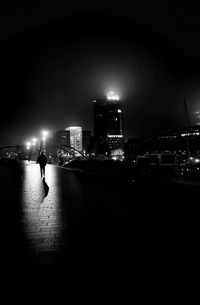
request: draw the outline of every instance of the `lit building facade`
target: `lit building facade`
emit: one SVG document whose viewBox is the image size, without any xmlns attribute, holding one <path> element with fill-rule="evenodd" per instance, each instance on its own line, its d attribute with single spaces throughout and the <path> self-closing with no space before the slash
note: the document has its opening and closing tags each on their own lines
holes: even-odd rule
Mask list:
<svg viewBox="0 0 200 305">
<path fill-rule="evenodd" d="M 65 127 L 65 131 L 69 131 L 69 146 L 74 148 L 75 149 L 79 151 L 74 151 L 75 156 L 81 155 L 77 152 L 80 151 L 82 152 L 82 127 L 78 126 L 71 126 L 66 128 Z"/>
<path fill-rule="evenodd" d="M 93 108 L 94 130 L 94 146 L 95 154 L 97 155 L 118 156 L 123 155 L 123 130 L 122 109 L 122 105 L 119 99 L 118 95 L 111 91 L 107 95 L 105 99 L 98 99 L 93 102 Z"/>
</svg>

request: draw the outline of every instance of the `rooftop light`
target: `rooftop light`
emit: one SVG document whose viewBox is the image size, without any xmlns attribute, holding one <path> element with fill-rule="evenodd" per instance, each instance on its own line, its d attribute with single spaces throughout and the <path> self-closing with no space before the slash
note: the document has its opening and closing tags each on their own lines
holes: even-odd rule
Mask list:
<svg viewBox="0 0 200 305">
<path fill-rule="evenodd" d="M 111 92 L 110 90 L 107 94 L 107 99 L 110 100 L 119 100 L 119 96 L 111 90 Z"/>
</svg>

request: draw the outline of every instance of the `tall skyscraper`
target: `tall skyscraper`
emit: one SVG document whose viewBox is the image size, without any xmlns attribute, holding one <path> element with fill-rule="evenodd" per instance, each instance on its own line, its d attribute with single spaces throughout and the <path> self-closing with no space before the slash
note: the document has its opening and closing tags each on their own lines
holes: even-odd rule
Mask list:
<svg viewBox="0 0 200 305">
<path fill-rule="evenodd" d="M 97 99 L 93 101 L 93 108 L 94 130 L 94 136 L 95 154 L 98 155 L 105 154 L 103 155 L 114 156 L 123 155 L 123 133 L 122 110 L 122 105 L 117 94 L 112 91 L 110 91 L 107 95 L 105 99 Z"/>
</svg>

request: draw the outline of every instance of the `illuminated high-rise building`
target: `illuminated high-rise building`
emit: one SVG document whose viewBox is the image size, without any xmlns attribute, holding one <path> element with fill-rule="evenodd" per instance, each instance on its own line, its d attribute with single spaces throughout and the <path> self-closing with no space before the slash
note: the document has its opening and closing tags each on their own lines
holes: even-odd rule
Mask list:
<svg viewBox="0 0 200 305">
<path fill-rule="evenodd" d="M 94 128 L 94 138 L 95 154 L 97 155 L 102 154 L 114 156 L 123 155 L 123 140 L 122 109 L 122 105 L 118 95 L 112 91 L 107 94 L 106 99 L 97 99 L 93 101 Z"/>
<path fill-rule="evenodd" d="M 72 126 L 65 128 L 65 131 L 69 131 L 70 135 L 69 134 L 70 141 L 69 146 L 75 148 L 73 149 L 79 150 L 74 152 L 76 156 L 81 154 L 78 153 L 78 151 L 81 151 L 82 153 L 82 127 L 78 126 Z"/>
</svg>

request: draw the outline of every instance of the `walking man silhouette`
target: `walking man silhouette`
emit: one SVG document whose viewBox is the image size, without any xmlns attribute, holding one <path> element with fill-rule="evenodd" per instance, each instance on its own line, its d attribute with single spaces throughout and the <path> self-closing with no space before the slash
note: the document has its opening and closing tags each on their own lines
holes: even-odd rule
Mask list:
<svg viewBox="0 0 200 305">
<path fill-rule="evenodd" d="M 47 163 L 47 159 L 44 153 L 42 151 L 38 157 L 37 162 L 38 164 L 39 162 L 40 168 L 41 177 L 45 178 L 45 167 Z"/>
</svg>

